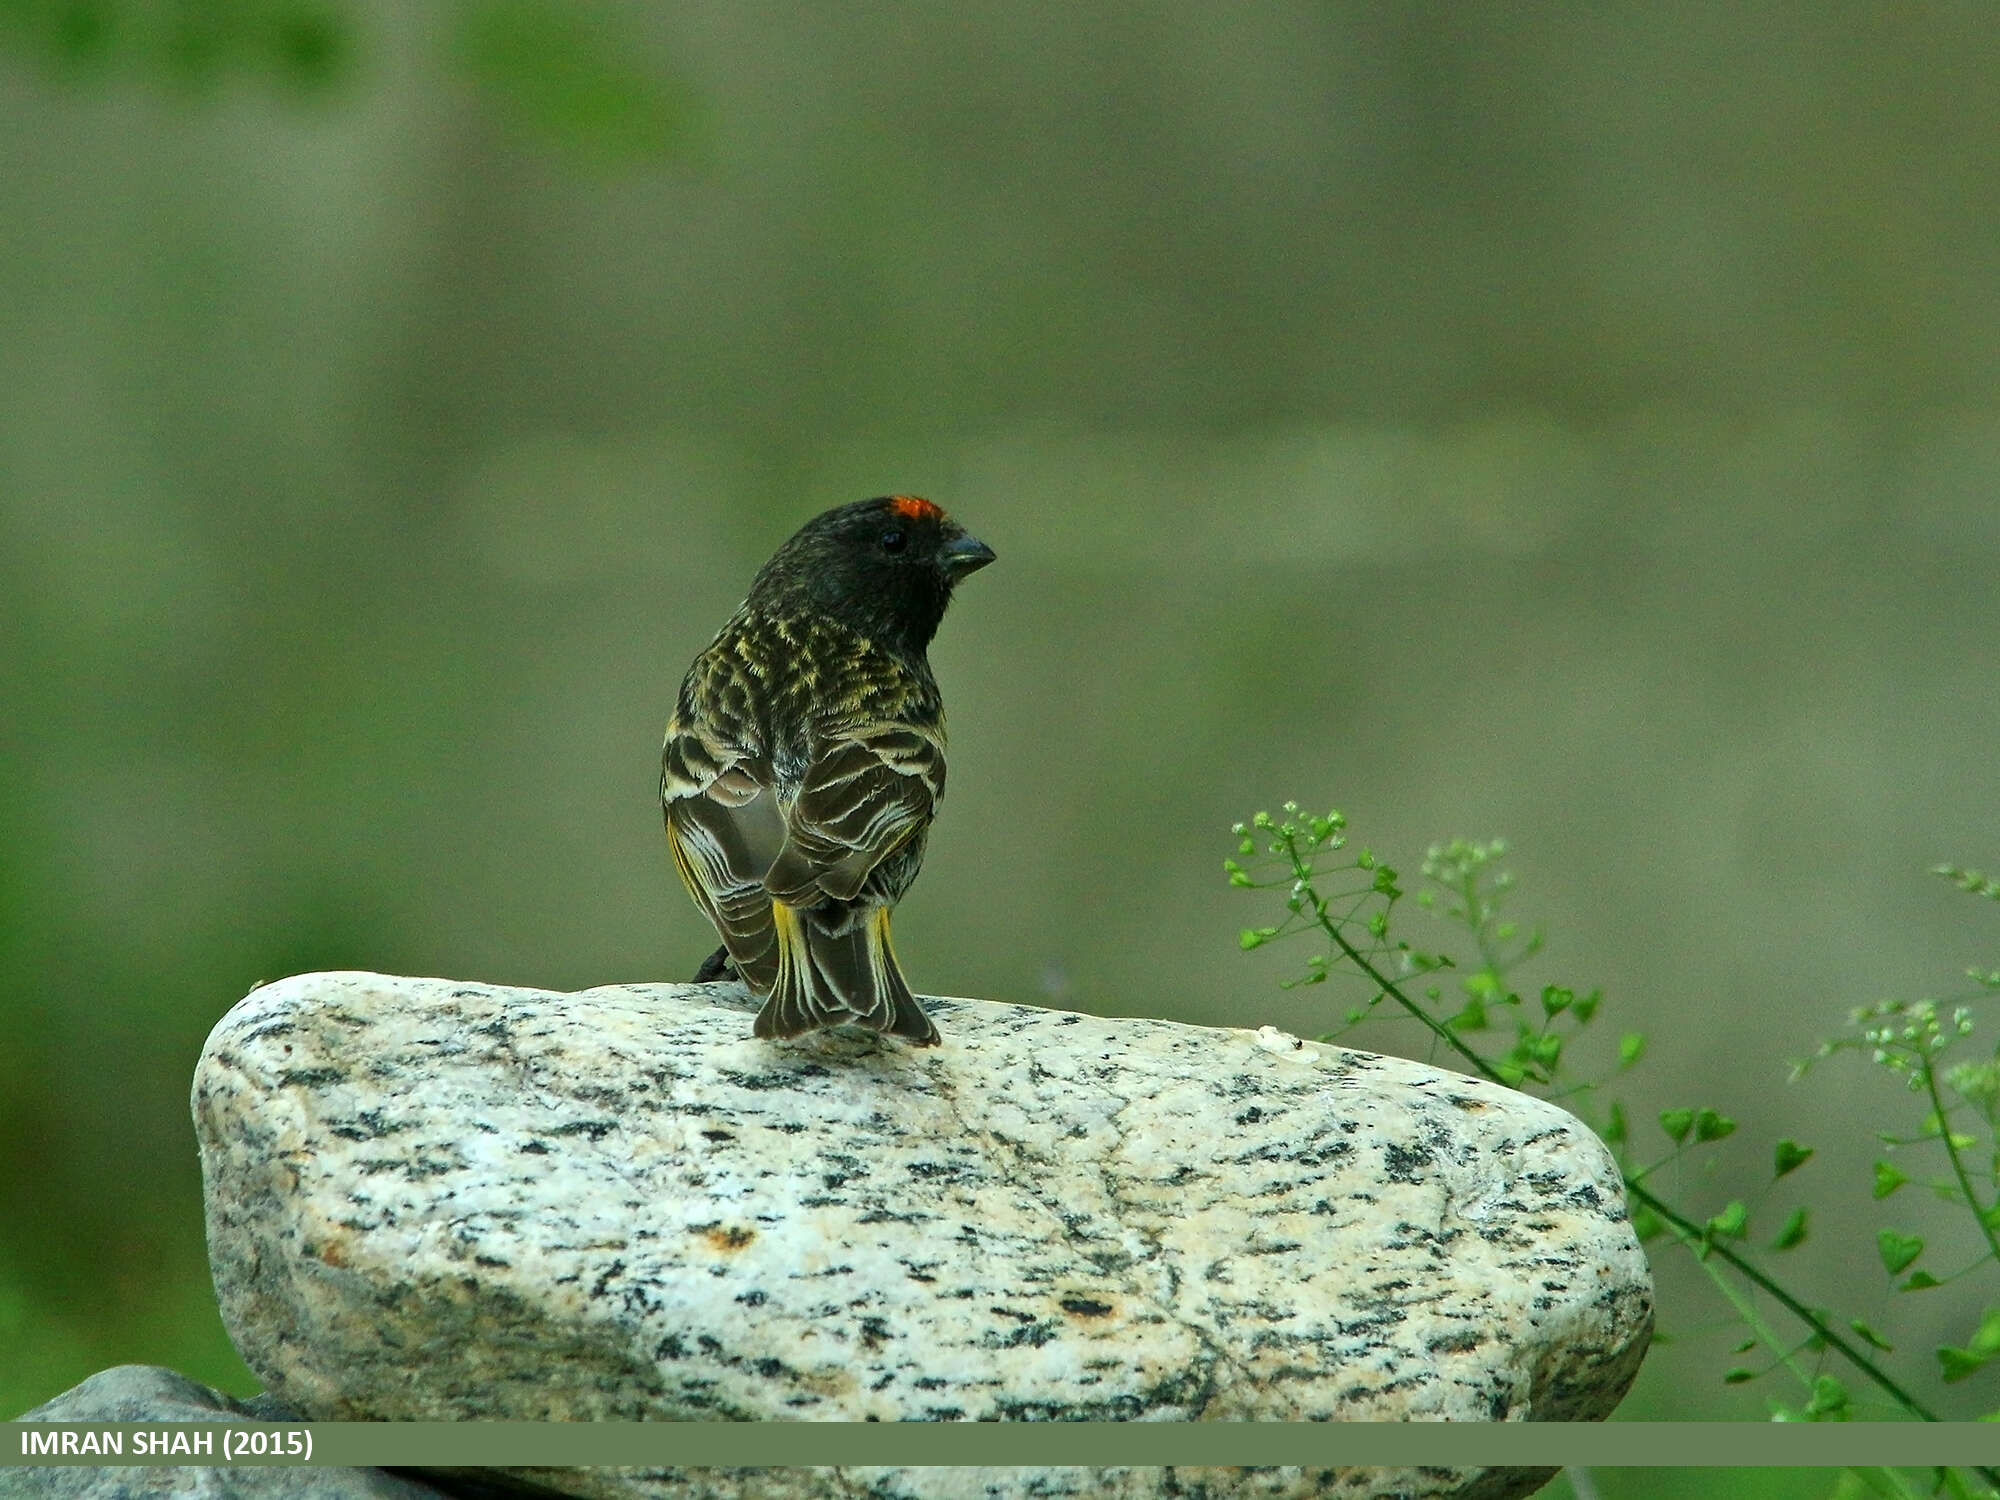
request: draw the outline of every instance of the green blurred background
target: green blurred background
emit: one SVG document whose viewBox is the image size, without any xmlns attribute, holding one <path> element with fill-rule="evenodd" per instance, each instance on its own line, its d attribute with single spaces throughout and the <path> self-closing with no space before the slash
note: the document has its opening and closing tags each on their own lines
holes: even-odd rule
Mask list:
<svg viewBox="0 0 2000 1500">
<path fill-rule="evenodd" d="M 940 499 L 1000 554 L 963 592 L 933 654 L 953 715 L 952 793 L 897 938 L 920 989 L 1317 1032 L 1360 993 L 1275 988 L 1299 953 L 1239 955 L 1234 933 L 1265 910 L 1220 878 L 1230 821 L 1288 797 L 1345 809 L 1362 839 L 1410 872 L 1435 837 L 1505 833 L 1549 953 L 1521 978 L 1606 988 L 1601 1029 L 1651 1035 L 1629 1107 L 1715 1104 L 1744 1122 L 1716 1168 L 1677 1185 L 1710 1209 L 1762 1180 L 1773 1136 L 1808 1140 L 1815 1237 L 1785 1265 L 1801 1288 L 1898 1335 L 1892 1364 L 1959 1416 L 2000 1407 L 2000 1370 L 1935 1390 L 1929 1348 L 1961 1339 L 1996 1278 L 1894 1300 L 1873 1254 L 1878 1221 L 1932 1235 L 1942 1265 L 1973 1244 L 1936 1203 L 1867 1201 L 1871 1131 L 1916 1122 L 1901 1092 L 1849 1064 L 1786 1088 L 1786 1068 L 1859 1001 L 1949 987 L 1965 964 L 2000 962 L 2000 914 L 1922 873 L 1935 860 L 1997 861 L 1995 625 L 2000 582 L 2000 22 L 1989 7 L 1336 4 L 1013 6 L 0 0 L 0 1400 L 15 1412 L 116 1361 L 154 1361 L 247 1392 L 208 1289 L 187 1087 L 206 1030 L 256 981 L 345 966 L 564 988 L 688 975 L 710 940 L 670 872 L 654 802 L 658 734 L 680 673 L 781 537 L 823 506 L 897 489 Z M 1663 1345 L 1622 1415 L 1760 1418 L 1778 1385 L 1722 1386 L 1735 1326 L 1680 1256 L 1660 1253 Z M 1797 1198 L 1754 1201 L 1753 1233 Z"/>
</svg>

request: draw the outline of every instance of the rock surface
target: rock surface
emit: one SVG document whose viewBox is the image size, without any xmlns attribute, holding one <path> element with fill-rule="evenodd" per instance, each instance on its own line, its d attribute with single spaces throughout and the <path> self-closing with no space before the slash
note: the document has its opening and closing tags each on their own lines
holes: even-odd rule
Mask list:
<svg viewBox="0 0 2000 1500">
<path fill-rule="evenodd" d="M 544 1484 L 560 1484 L 564 1493 L 585 1500 L 630 1500 L 640 1496 L 665 1500 L 764 1500 L 768 1497 L 823 1496 L 830 1500 L 1087 1500 L 1287 1500 L 1300 1496 L 1321 1500 L 1505 1500 L 1534 1493 L 1559 1471 L 1545 1468 L 1305 1469 L 1277 1466 L 1254 1469 L 1051 1467 L 1005 1468 L 965 1466 L 947 1468 L 741 1469 L 737 1470 L 605 1468 L 519 1471 Z"/>
<path fill-rule="evenodd" d="M 194 1086 L 213 1267 L 226 1323 L 249 1364 L 284 1402 L 322 1418 L 881 1420 L 1042 1419 L 1576 1419 L 1606 1415 L 1634 1376 L 1650 1327 L 1650 1282 L 1608 1154 L 1586 1129 L 1555 1107 L 1441 1070 L 1283 1037 L 966 1001 L 935 1001 L 945 1045 L 919 1052 L 842 1032 L 782 1046 L 754 1040 L 735 985 L 612 987 L 570 995 L 344 972 L 304 976 L 255 990 L 214 1028 Z M 1338 1486 L 1295 1470 L 1210 1476 L 1210 1493 L 1517 1493 L 1530 1476 L 1431 1473 Z M 1162 1470 L 1042 1471 L 1051 1494 L 1157 1494 Z M 885 1495 L 951 1494 L 974 1470 L 848 1471 Z M 578 1493 L 669 1493 L 690 1473 L 597 1470 Z M 733 1493 L 717 1470 L 700 1493 Z"/>
<path fill-rule="evenodd" d="M 189 1466 L 138 1467 L 30 1466 L 0 1469 L 0 1500 L 445 1500 L 443 1490 L 378 1469 L 280 1466 Z M 18 1419 L 29 1422 L 214 1422 L 236 1420 L 296 1420 L 267 1397 L 241 1402 L 168 1369 L 128 1364 L 103 1371 Z"/>
</svg>

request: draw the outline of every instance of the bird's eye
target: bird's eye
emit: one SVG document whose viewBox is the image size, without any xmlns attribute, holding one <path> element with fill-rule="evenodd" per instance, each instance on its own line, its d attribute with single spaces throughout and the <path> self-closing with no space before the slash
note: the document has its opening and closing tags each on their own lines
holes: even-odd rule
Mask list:
<svg viewBox="0 0 2000 1500">
<path fill-rule="evenodd" d="M 882 533 L 880 540 L 883 550 L 890 553 L 901 553 L 907 545 L 907 538 L 904 532 L 898 529 L 891 529 Z"/>
</svg>

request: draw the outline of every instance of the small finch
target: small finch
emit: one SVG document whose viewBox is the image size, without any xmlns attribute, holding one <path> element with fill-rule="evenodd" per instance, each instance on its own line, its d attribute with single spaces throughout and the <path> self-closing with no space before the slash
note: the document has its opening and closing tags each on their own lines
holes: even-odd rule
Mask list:
<svg viewBox="0 0 2000 1500">
<path fill-rule="evenodd" d="M 695 976 L 700 982 L 733 972 L 764 1002 L 754 1022 L 756 1036 L 781 1039 L 848 1022 L 930 1046 L 939 1034 L 903 979 L 890 942 L 890 912 L 920 871 L 928 829 L 945 786 L 945 728 L 941 696 L 925 655 L 959 579 L 994 560 L 994 553 L 925 499 L 894 495 L 831 509 L 803 525 L 756 575 L 745 601 L 689 668 L 666 732 L 661 787 L 668 838 L 681 878 L 724 942 Z"/>
</svg>

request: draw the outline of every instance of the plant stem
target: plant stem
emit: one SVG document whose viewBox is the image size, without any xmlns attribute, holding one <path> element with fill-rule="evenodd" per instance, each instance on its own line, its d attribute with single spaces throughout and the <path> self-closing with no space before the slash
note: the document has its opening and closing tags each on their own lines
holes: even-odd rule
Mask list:
<svg viewBox="0 0 2000 1500">
<path fill-rule="evenodd" d="M 1481 1056 L 1448 1027 L 1405 996 L 1395 983 L 1382 974 L 1364 954 L 1350 943 L 1337 925 L 1328 919 L 1324 903 L 1315 903 L 1317 923 L 1348 960 L 1470 1064 L 1480 1075 L 1504 1086 L 1508 1086 Z"/>
<path fill-rule="evenodd" d="M 1933 1423 L 1942 1419 L 1897 1382 L 1817 1314 L 1726 1243 L 1710 1241 L 1710 1254 L 1726 1262 L 1755 1286 L 1770 1295 L 1912 1415 Z M 1626 1178 L 1627 1193 L 1681 1233 L 1701 1237 L 1703 1230 L 1642 1185 Z"/>
<path fill-rule="evenodd" d="M 1884 1467 L 1849 1466 L 1845 1471 L 1875 1494 L 1887 1500 L 1915 1500 L 1913 1493 L 1894 1470 Z"/>
<path fill-rule="evenodd" d="M 1718 1259 L 1775 1300 L 1907 1413 L 1927 1423 L 1942 1419 L 1814 1311 L 1732 1247 L 1709 1236 L 1705 1227 L 1692 1221 L 1644 1186 L 1639 1176 L 1619 1164 L 1627 1198 L 1643 1205 L 1669 1226 L 1685 1249 L 1706 1244 L 1708 1256 Z M 1352 965 L 1468 1064 L 1475 1074 L 1503 1087 L 1515 1087 L 1453 1030 L 1412 999 L 1347 938 L 1312 884 L 1313 870 L 1290 833 L 1280 833 L 1297 887 L 1308 895 L 1313 921 Z M 1811 1384 L 1751 1305 L 1715 1271 L 1708 1258 L 1698 1256 L 1704 1270 L 1763 1342 L 1802 1384 Z M 2000 1260 L 2000 1236 L 1979 1210 L 1960 1157 L 1951 1140 L 1934 1075 L 1925 1060 L 1924 1074 L 1952 1164 L 1968 1204 L 1978 1215 L 1993 1257 Z M 1905 1496 L 1909 1492 L 1892 1470 L 1851 1471 L 1874 1489 L 1885 1479 Z M 2000 1469 L 1975 1465 L 1972 1470 L 2000 1492 Z M 1478 927 L 1473 933 L 1488 970 L 1498 972 Z M 1476 888 L 1468 897 L 1468 914 L 1476 920 Z"/>
<path fill-rule="evenodd" d="M 1796 1361 L 1796 1349 L 1788 1349 L 1763 1319 L 1754 1301 L 1737 1288 L 1713 1265 L 1711 1255 L 1701 1253 L 1702 1235 L 1691 1235 L 1676 1223 L 1670 1227 L 1677 1241 L 1692 1255 L 1718 1291 L 1736 1310 L 1739 1316 L 1763 1344 L 1801 1385 L 1810 1388 L 1812 1381 Z"/>
<path fill-rule="evenodd" d="M 1918 1063 L 1939 1127 L 1939 1133 L 1967 1206 L 1980 1226 L 1990 1250 L 1996 1260 L 2000 1260 L 2000 1235 L 1974 1193 L 1958 1149 L 1952 1138 L 1952 1131 L 1929 1058 L 1924 1055 Z"/>
<path fill-rule="evenodd" d="M 1710 1251 L 1783 1306 L 1913 1416 L 1933 1422 L 1941 1419 L 1808 1307 L 1727 1244 L 1710 1241 Z M 1327 915 L 1323 902 L 1314 904 L 1317 923 L 1356 968 L 1468 1062 L 1479 1075 L 1502 1086 L 1511 1087 L 1485 1059 L 1404 992 L 1353 945 Z M 1684 1234 L 1700 1241 L 1704 1236 L 1703 1227 L 1686 1218 L 1621 1168 L 1627 1194 Z M 1302 881 L 1309 880 L 1312 870 L 1292 852 L 1295 875 Z M 1989 1479 L 2000 1482 L 1992 1472 L 1981 1470 Z"/>
</svg>

